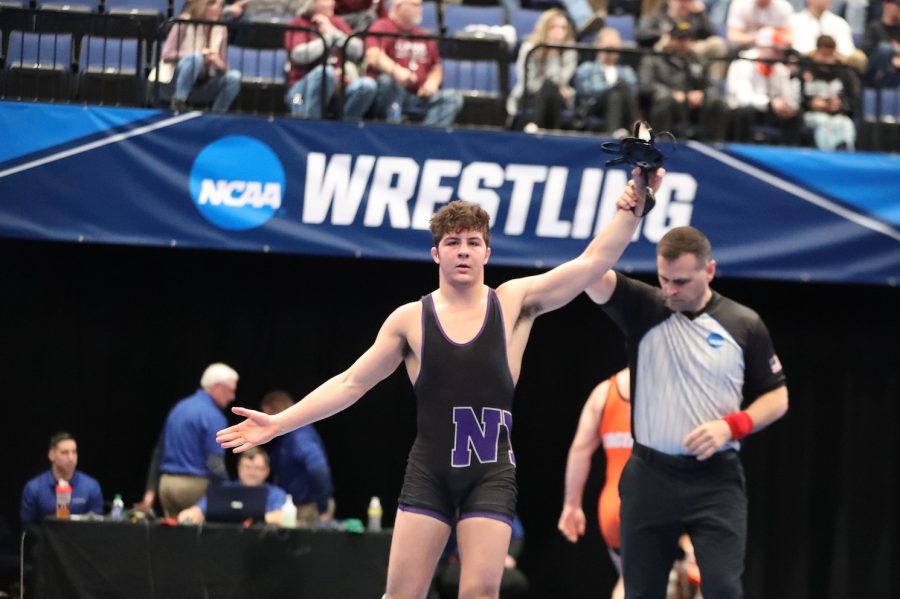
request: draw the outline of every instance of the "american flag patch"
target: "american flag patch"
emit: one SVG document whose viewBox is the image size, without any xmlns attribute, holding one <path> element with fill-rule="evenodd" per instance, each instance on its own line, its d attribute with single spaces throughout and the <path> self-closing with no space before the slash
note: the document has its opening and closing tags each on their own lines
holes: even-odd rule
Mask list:
<svg viewBox="0 0 900 599">
<path fill-rule="evenodd" d="M 777 373 L 782 370 L 782 366 L 779 359 L 777 355 L 773 354 L 769 361 L 770 368 L 772 373 Z"/>
</svg>

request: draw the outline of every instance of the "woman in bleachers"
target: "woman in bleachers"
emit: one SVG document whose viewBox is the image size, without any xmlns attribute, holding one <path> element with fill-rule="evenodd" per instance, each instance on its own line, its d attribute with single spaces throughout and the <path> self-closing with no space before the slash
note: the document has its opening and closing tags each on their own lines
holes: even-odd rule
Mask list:
<svg viewBox="0 0 900 599">
<path fill-rule="evenodd" d="M 520 46 L 516 67 L 517 82 L 508 99 L 507 106 L 510 115 L 514 115 L 514 126 L 523 123 L 525 132 L 535 132 L 541 129 L 560 129 L 563 111 L 573 106 L 575 94 L 570 84 L 578 62 L 577 50 L 562 50 L 555 48 L 538 47 L 543 44 L 566 45 L 575 43 L 574 31 L 564 11 L 554 8 L 544 12 L 538 20 L 532 33 Z"/>
<path fill-rule="evenodd" d="M 241 73 L 228 67 L 227 58 L 228 30 L 224 25 L 175 23 L 170 30 L 162 52 L 159 67 L 151 73 L 151 82 L 157 79 L 166 86 L 163 93 L 171 96 L 171 109 L 178 111 L 185 110 L 188 103 L 212 101 L 212 111 L 227 111 L 240 90 Z M 223 0 L 189 0 L 178 18 L 185 20 L 221 21 L 223 9 Z"/>
</svg>

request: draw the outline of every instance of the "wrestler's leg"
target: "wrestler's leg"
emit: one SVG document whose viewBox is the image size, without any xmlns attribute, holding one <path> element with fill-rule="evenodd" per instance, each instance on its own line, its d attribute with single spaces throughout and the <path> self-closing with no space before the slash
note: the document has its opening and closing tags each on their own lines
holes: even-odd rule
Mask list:
<svg viewBox="0 0 900 599">
<path fill-rule="evenodd" d="M 384 599 L 423 599 L 427 595 L 437 563 L 448 540 L 451 530 L 449 524 L 433 516 L 409 511 L 398 510 L 393 531 L 388 569 L 386 594 Z"/>
<path fill-rule="evenodd" d="M 457 525 L 457 535 L 460 553 L 461 570 L 459 592 L 459 599 L 496 599 L 499 595 L 500 586 L 511 537 L 511 527 L 507 522 L 488 517 L 463 517 Z"/>
</svg>

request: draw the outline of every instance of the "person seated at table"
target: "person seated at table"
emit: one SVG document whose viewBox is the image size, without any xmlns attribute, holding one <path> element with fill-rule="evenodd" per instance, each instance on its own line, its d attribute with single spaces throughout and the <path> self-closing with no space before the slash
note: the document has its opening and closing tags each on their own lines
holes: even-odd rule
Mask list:
<svg viewBox="0 0 900 599">
<path fill-rule="evenodd" d="M 237 466 L 238 480 L 222 482 L 222 486 L 239 486 L 254 487 L 265 486 L 268 491 L 266 505 L 265 522 L 269 524 L 281 524 L 282 516 L 282 508 L 286 499 L 286 492 L 279 487 L 266 482 L 270 472 L 269 456 L 265 450 L 257 447 L 249 450 L 241 454 Z M 177 517 L 178 523 L 200 523 L 204 521 L 207 507 L 207 497 L 203 496 L 197 504 L 181 511 Z"/>
<path fill-rule="evenodd" d="M 334 489 L 331 473 L 323 441 L 313 425 L 307 425 L 283 435 L 273 442 L 272 457 L 272 466 L 275 482 L 289 493 L 297 507 L 297 522 L 300 527 L 312 527 L 319 523 L 332 520 L 335 512 Z M 261 410 L 267 414 L 274 415 L 286 410 L 295 403 L 291 395 L 282 390 L 274 390 L 265 394 L 261 400 Z"/>
<path fill-rule="evenodd" d="M 20 517 L 23 524 L 38 523 L 47 516 L 56 514 L 56 496 L 55 489 L 60 479 L 66 480 L 71 487 L 70 514 L 77 515 L 91 513 L 102 515 L 104 503 L 101 488 L 97 480 L 82 472 L 76 470 L 78 459 L 77 443 L 73 436 L 65 432 L 60 432 L 50 438 L 48 457 L 52 467 L 26 483 L 21 496 Z"/>
</svg>

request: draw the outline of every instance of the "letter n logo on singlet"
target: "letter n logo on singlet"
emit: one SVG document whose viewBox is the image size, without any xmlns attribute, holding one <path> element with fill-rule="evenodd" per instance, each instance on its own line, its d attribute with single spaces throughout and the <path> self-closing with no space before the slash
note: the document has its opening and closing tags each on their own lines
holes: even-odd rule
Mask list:
<svg viewBox="0 0 900 599">
<path fill-rule="evenodd" d="M 511 432 L 512 424 L 512 416 L 510 412 L 494 408 L 483 408 L 481 420 L 476 417 L 474 410 L 470 407 L 453 407 L 453 419 L 455 427 L 455 441 L 452 453 L 452 467 L 468 467 L 471 463 L 471 456 L 473 449 L 480 464 L 497 462 L 500 433 L 500 426 L 506 427 L 508 439 Z M 515 464 L 515 459 L 512 449 L 508 451 L 510 463 Z"/>
</svg>

